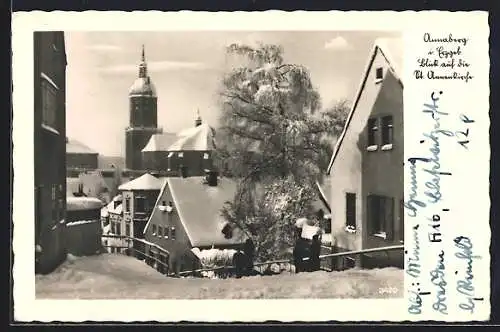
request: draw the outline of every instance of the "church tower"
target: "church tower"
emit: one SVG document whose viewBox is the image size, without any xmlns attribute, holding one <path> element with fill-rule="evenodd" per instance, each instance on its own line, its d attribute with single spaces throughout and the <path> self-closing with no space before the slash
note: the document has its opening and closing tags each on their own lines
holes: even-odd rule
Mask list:
<svg viewBox="0 0 500 332">
<path fill-rule="evenodd" d="M 131 86 L 129 92 L 129 125 L 126 129 L 126 168 L 129 170 L 143 170 L 142 159 L 142 150 L 148 142 L 152 135 L 156 133 L 161 133 L 161 129 L 157 128 L 157 96 L 155 87 L 148 74 L 144 47 L 143 45 L 141 60 L 139 67 L 138 77 Z"/>
</svg>

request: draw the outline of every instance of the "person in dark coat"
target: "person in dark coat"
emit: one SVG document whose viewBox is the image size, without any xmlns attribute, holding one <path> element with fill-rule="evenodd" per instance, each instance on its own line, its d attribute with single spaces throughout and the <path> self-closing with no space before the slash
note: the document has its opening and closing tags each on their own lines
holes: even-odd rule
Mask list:
<svg viewBox="0 0 500 332">
<path fill-rule="evenodd" d="M 255 246 L 253 242 L 249 237 L 245 242 L 244 244 L 243 251 L 246 257 L 247 262 L 246 267 L 246 271 L 247 275 L 253 274 L 252 273 L 254 268 L 254 264 Z"/>
<path fill-rule="evenodd" d="M 321 248 L 321 242 L 318 234 L 317 234 L 313 236 L 313 237 L 311 245 L 311 250 L 310 269 L 311 272 L 320 270 L 321 263 L 320 262 L 320 257 L 319 259 Z"/>
</svg>

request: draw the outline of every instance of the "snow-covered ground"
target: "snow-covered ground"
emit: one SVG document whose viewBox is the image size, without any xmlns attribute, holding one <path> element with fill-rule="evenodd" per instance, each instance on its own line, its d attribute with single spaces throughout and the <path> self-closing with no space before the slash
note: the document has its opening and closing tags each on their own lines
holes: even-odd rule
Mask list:
<svg viewBox="0 0 500 332">
<path fill-rule="evenodd" d="M 221 279 L 215 280 L 195 278 L 168 278 L 137 259 L 123 255 L 111 254 L 103 254 L 98 256 L 82 257 L 69 256 L 67 261 L 50 275 L 36 275 L 36 298 L 93 299 L 216 299 L 289 298 L 363 298 L 402 297 L 404 275 L 402 270 L 394 268 L 367 270 L 351 270 L 340 272 L 322 272 L 291 274 L 287 273 L 275 276 L 256 276 L 237 279 Z M 387 289 L 396 291 L 388 296 Z"/>
</svg>

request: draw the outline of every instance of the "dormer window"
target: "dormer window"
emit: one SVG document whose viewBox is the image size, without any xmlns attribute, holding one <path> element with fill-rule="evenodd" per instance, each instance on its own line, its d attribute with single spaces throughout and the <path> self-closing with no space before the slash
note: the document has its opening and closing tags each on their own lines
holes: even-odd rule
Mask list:
<svg viewBox="0 0 500 332">
<path fill-rule="evenodd" d="M 382 67 L 378 67 L 377 69 L 376 67 L 375 77 L 376 83 L 378 83 L 382 81 L 383 77 L 383 69 Z"/>
</svg>

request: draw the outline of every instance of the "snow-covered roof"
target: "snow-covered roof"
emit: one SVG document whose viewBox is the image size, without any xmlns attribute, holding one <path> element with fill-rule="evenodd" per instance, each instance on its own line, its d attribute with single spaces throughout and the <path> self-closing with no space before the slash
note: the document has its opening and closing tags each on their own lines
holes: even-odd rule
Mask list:
<svg viewBox="0 0 500 332">
<path fill-rule="evenodd" d="M 84 144 L 76 140 L 70 139 L 69 138 L 66 144 L 66 153 L 75 154 L 97 154 L 99 153 L 95 151 L 90 148 Z"/>
<path fill-rule="evenodd" d="M 179 137 L 175 134 L 171 133 L 159 133 L 157 134 L 153 134 L 150 139 L 146 146 L 143 148 L 142 152 L 166 151 L 170 151 L 168 149 L 178 138 Z"/>
<path fill-rule="evenodd" d="M 168 147 L 168 151 L 207 151 L 215 149 L 215 130 L 207 124 L 205 123 L 195 127 L 189 128 L 182 131 L 178 133 L 178 140 Z"/>
<path fill-rule="evenodd" d="M 141 176 L 133 180 L 119 186 L 118 189 L 122 191 L 145 190 L 159 190 L 163 187 L 163 182 L 159 179 L 148 173 L 146 173 Z"/>
<path fill-rule="evenodd" d="M 237 244 L 243 242 L 238 236 L 234 236 L 230 239 L 225 238 L 221 228 L 223 219 L 221 215 L 221 210 L 226 202 L 232 200 L 236 191 L 236 182 L 230 179 L 222 177 L 218 179 L 218 186 L 209 186 L 203 183 L 205 177 L 193 177 L 185 178 L 169 177 L 167 180 L 156 202 L 154 210 L 149 219 L 144 231 L 145 233 L 150 224 L 161 222 L 163 213 L 159 210 L 158 206 L 171 195 L 176 210 L 178 215 L 190 241 L 193 247 L 205 247 L 215 245 L 226 245 Z M 234 230 L 236 234 L 240 230 Z"/>
<path fill-rule="evenodd" d="M 66 199 L 67 207 L 67 211 L 77 211 L 84 210 L 101 209 L 103 205 L 102 201 L 96 198 L 88 197 L 67 197 Z"/>
<path fill-rule="evenodd" d="M 113 202 L 122 201 L 123 199 L 122 195 L 120 194 L 119 194 L 112 199 Z"/>
<path fill-rule="evenodd" d="M 403 42 L 401 38 L 378 38 L 375 42 L 371 52 L 358 90 L 353 104 L 344 127 L 343 131 L 340 136 L 335 147 L 326 173 L 329 175 L 335 159 L 338 154 L 351 120 L 352 119 L 358 103 L 364 90 L 366 80 L 369 74 L 376 55 L 380 52 L 387 63 L 392 73 L 399 81 L 403 85 L 402 73 L 403 65 Z"/>
</svg>

